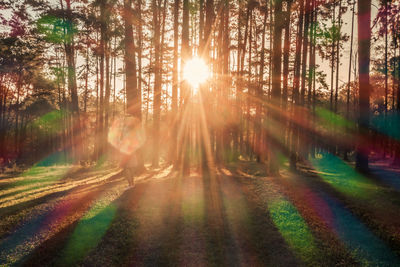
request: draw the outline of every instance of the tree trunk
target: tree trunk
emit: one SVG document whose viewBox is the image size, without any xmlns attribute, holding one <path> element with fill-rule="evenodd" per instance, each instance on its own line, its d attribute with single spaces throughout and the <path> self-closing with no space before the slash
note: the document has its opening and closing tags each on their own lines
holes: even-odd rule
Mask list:
<svg viewBox="0 0 400 267">
<path fill-rule="evenodd" d="M 340 46 L 341 32 L 340 34 L 341 28 L 341 20 L 342 10 L 341 12 L 342 6 L 342 2 L 343 1 L 339 0 L 339 5 L 338 24 L 338 38 L 336 44 L 336 78 L 335 97 L 335 101 L 334 112 L 336 113 L 338 112 L 337 108 L 338 102 L 339 74 L 340 58 Z"/>
<path fill-rule="evenodd" d="M 124 0 L 124 10 L 125 14 L 124 18 L 125 34 L 125 66 L 126 80 L 125 84 L 127 107 L 127 113 L 141 119 L 141 110 L 140 95 L 138 94 L 137 81 L 137 71 L 135 50 L 136 50 L 134 41 L 133 32 L 133 19 L 132 0 Z"/>
<path fill-rule="evenodd" d="M 22 86 L 22 72 L 21 70 L 19 74 L 18 74 L 16 87 L 17 87 L 16 103 L 15 116 L 15 139 L 14 141 L 15 155 L 18 159 L 19 153 L 19 114 L 20 99 Z"/>
<path fill-rule="evenodd" d="M 303 31 L 304 33 L 303 37 L 302 54 L 302 64 L 301 81 L 301 90 L 300 92 L 301 96 L 300 101 L 300 105 L 304 105 L 305 101 L 305 86 L 306 80 L 307 66 L 307 62 L 308 42 L 308 33 L 310 17 L 310 0 L 306 0 L 305 7 L 305 13 L 304 17 L 305 17 L 304 23 L 304 27 Z"/>
<path fill-rule="evenodd" d="M 75 58 L 75 49 L 73 33 L 72 13 L 70 1 L 66 0 L 67 6 L 66 15 L 66 19 L 69 23 L 66 24 L 67 33 L 66 34 L 65 46 L 65 50 L 68 72 L 68 87 L 71 97 L 71 108 L 73 120 L 72 128 L 73 138 L 73 148 L 75 156 L 75 160 L 79 160 L 81 143 L 80 130 L 81 129 L 80 124 L 79 105 L 77 89 L 76 73 Z"/>
<path fill-rule="evenodd" d="M 299 102 L 299 87 L 300 81 L 301 59 L 301 53 L 303 33 L 303 27 L 304 5 L 304 0 L 300 0 L 299 3 L 300 7 L 299 14 L 296 44 L 295 67 L 294 73 L 293 90 L 292 96 L 293 108 L 292 116 L 296 116 L 295 112 L 296 106 Z M 297 125 L 292 121 L 292 127 L 293 131 L 291 144 L 290 167 L 295 170 L 297 160 L 298 136 L 299 130 Z"/>
<path fill-rule="evenodd" d="M 355 5 L 356 1 L 354 1 L 352 7 L 352 15 L 351 30 L 350 43 L 349 64 L 348 79 L 347 90 L 346 109 L 346 118 L 349 119 L 350 100 L 350 91 L 351 73 L 352 60 L 353 48 L 353 44 L 354 26 L 355 9 Z"/>
<path fill-rule="evenodd" d="M 138 52 L 138 75 L 137 92 L 137 96 L 138 96 L 137 100 L 139 104 L 137 104 L 141 107 L 138 109 L 138 115 L 137 115 L 142 121 L 142 61 L 143 41 L 143 37 L 142 6 L 142 0 L 138 0 L 137 2 L 138 8 L 138 15 L 137 13 L 138 21 L 138 45 L 136 48 Z"/>
<path fill-rule="evenodd" d="M 265 5 L 262 10 L 264 14 L 263 22 L 262 35 L 262 39 L 260 61 L 260 65 L 258 81 L 257 98 L 260 100 L 264 99 L 263 98 L 264 74 L 265 56 L 265 50 L 266 28 L 267 24 L 268 10 L 267 5 Z M 263 105 L 262 101 L 257 101 L 256 104 L 256 126 L 255 147 L 257 159 L 258 162 L 261 162 L 263 156 L 262 155 L 263 151 L 261 146 L 262 142 L 262 111 Z"/>
<path fill-rule="evenodd" d="M 200 15 L 199 22 L 199 47 L 200 55 L 202 55 L 204 47 L 204 0 L 200 0 L 199 3 L 199 17 Z"/>
<path fill-rule="evenodd" d="M 331 48 L 331 70 L 330 97 L 330 110 L 333 111 L 333 103 L 334 93 L 333 89 L 334 83 L 334 76 L 335 56 L 335 12 L 335 3 L 332 3 L 332 7 L 333 9 L 332 14 L 333 12 L 332 19 L 332 26 L 331 35 L 332 33 L 331 40 L 332 41 Z"/>
<path fill-rule="evenodd" d="M 290 35 L 290 22 L 291 8 L 292 0 L 288 0 L 287 3 L 287 9 L 285 13 L 285 21 L 284 28 L 285 32 L 284 39 L 283 62 L 283 81 L 282 102 L 282 110 L 286 112 L 288 93 L 288 86 L 289 66 L 290 44 L 291 40 Z"/>
<path fill-rule="evenodd" d="M 370 23 L 371 21 L 371 0 L 366 0 L 362 1 L 358 1 L 358 51 L 359 59 L 358 57 L 359 73 L 359 134 L 356 152 L 356 167 L 360 172 L 368 172 L 368 158 L 369 152 L 368 143 L 364 140 L 368 140 L 369 132 L 369 118 L 370 84 L 369 78 L 370 64 L 370 53 L 371 31 Z"/>
<path fill-rule="evenodd" d="M 159 7 L 156 0 L 152 0 L 154 31 L 153 35 L 154 39 L 154 46 L 155 50 L 154 57 L 154 82 L 153 105 L 153 153 L 152 164 L 156 169 L 159 165 L 159 135 L 161 104 L 161 77 L 160 54 L 161 49 L 160 44 L 160 34 L 159 11 Z"/>
<path fill-rule="evenodd" d="M 315 12 L 316 14 L 315 5 L 315 0 L 311 0 L 310 13 L 311 26 L 309 32 L 310 30 L 310 35 L 309 56 L 309 60 L 308 83 L 307 104 L 308 108 L 312 107 L 311 106 L 312 87 L 313 85 L 312 81 L 315 74 L 315 49 L 316 45 L 314 39 L 314 30 L 316 26 L 315 23 Z"/>
<path fill-rule="evenodd" d="M 179 12 L 180 0 L 174 0 L 174 11 L 173 36 L 174 40 L 173 55 L 173 59 L 172 82 L 172 101 L 171 105 L 172 111 L 171 121 L 172 125 L 172 134 L 170 150 L 169 156 L 172 163 L 176 163 L 176 148 L 177 144 L 178 122 L 178 85 L 179 81 L 178 76 L 178 62 L 179 54 L 178 56 L 179 36 Z"/>
<path fill-rule="evenodd" d="M 396 110 L 397 117 L 395 118 L 399 124 L 400 120 L 400 81 L 398 80 L 400 76 L 400 63 L 398 60 L 397 65 L 397 76 L 396 74 L 397 80 L 397 100 L 396 98 L 397 103 Z M 393 164 L 395 166 L 400 166 L 400 146 L 399 142 L 396 142 L 395 147 L 394 157 Z M 400 45 L 397 43 L 399 50 L 399 56 L 400 54 Z M 398 39 L 397 42 L 399 41 Z"/>
<path fill-rule="evenodd" d="M 272 85 L 271 96 L 272 104 L 278 111 L 280 107 L 281 93 L 281 79 L 282 47 L 282 32 L 283 26 L 282 5 L 282 1 L 275 1 L 274 6 L 274 30 L 273 34 L 274 38 L 273 40 L 272 61 L 273 70 L 272 68 Z M 274 136 L 272 132 L 277 130 L 272 128 L 269 133 L 269 139 L 270 143 L 269 150 L 269 171 L 270 175 L 279 176 L 278 147 L 279 140 L 273 140 Z M 280 119 L 280 114 L 276 111 L 271 110 L 270 115 L 271 119 L 275 125 L 279 125 Z"/>
</svg>

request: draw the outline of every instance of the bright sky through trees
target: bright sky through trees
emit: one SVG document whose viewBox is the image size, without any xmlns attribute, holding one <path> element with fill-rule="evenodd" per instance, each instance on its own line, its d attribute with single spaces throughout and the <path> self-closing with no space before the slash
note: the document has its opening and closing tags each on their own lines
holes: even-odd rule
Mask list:
<svg viewBox="0 0 400 267">
<path fill-rule="evenodd" d="M 195 94 L 200 84 L 206 82 L 210 75 L 208 68 L 208 67 L 202 59 L 198 57 L 194 57 L 189 60 L 186 63 L 184 67 L 183 74 L 184 79 L 193 87 L 194 92 Z"/>
</svg>

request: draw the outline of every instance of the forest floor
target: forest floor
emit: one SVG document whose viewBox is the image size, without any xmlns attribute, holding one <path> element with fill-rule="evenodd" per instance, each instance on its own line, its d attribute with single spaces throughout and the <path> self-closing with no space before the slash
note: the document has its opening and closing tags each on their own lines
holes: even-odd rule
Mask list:
<svg viewBox="0 0 400 267">
<path fill-rule="evenodd" d="M 218 167 L 206 176 L 192 169 L 189 175 L 181 175 L 173 171 L 171 166 L 164 166 L 158 169 L 151 169 L 136 179 L 136 186 L 129 189 L 120 169 L 108 164 L 97 167 L 55 166 L 41 167 L 37 166 L 21 172 L 10 172 L 0 175 L 0 265 L 49 266 L 118 266 L 122 265 L 139 266 L 179 265 L 280 266 L 400 266 L 400 170 L 392 168 L 384 161 L 377 161 L 371 164 L 372 174 L 367 177 L 356 173 L 350 165 L 335 156 L 326 154 L 303 165 L 295 173 L 283 167 L 280 177 L 268 177 L 262 164 L 243 161 L 234 164 Z"/>
</svg>

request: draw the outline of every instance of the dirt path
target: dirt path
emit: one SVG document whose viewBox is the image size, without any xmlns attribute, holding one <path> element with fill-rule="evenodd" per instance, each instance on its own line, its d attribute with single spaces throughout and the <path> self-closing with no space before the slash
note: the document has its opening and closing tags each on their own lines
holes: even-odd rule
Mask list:
<svg viewBox="0 0 400 267">
<path fill-rule="evenodd" d="M 0 191 L 0 199 L 15 195 L 14 202 L 0 207 L 0 214 L 3 220 L 0 226 L 0 265 L 51 266 L 194 266 L 356 266 L 360 265 L 389 266 L 400 262 L 396 251 L 362 218 L 358 218 L 357 209 L 345 204 L 353 200 L 337 191 L 317 176 L 307 176 L 283 171 L 283 176 L 278 178 L 264 177 L 262 165 L 244 163 L 235 167 L 218 168 L 214 173 L 206 175 L 193 171 L 189 176 L 182 176 L 168 168 L 148 172 L 140 177 L 135 188 L 127 189 L 127 183 L 116 169 L 90 170 L 66 175 L 61 179 L 46 179 L 46 184 L 35 184 L 39 176 L 47 177 L 50 173 L 40 172 L 27 183 L 21 183 L 19 178 L 0 179 L 0 185 L 6 191 Z M 18 197 L 21 190 L 28 192 L 32 199 Z M 370 214 L 377 214 L 372 207 Z M 42 190 L 34 191 L 41 186 Z"/>
<path fill-rule="evenodd" d="M 245 266 L 262 266 L 266 264 L 277 266 L 297 266 L 301 264 L 292 253 L 274 226 L 265 214 L 260 217 L 258 208 L 252 208 L 257 204 L 246 199 L 245 192 L 246 185 L 238 183 L 233 177 L 220 176 L 204 178 L 196 173 L 186 177 L 177 177 L 173 176 L 160 181 L 151 181 L 137 185 L 134 190 L 128 190 L 118 201 L 119 208 L 115 218 L 103 239 L 96 248 L 82 261 L 82 265 L 104 265 L 158 266 L 193 265 L 202 266 L 206 265 Z M 131 230 L 121 232 L 121 228 Z"/>
</svg>

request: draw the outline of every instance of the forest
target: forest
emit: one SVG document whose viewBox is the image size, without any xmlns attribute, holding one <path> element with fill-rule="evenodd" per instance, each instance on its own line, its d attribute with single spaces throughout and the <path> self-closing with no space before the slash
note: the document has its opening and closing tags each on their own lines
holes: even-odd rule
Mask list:
<svg viewBox="0 0 400 267">
<path fill-rule="evenodd" d="M 0 0 L 0 265 L 59 266 L 162 266 L 167 265 L 204 266 L 398 266 L 400 260 L 400 0 L 15 0 Z"/>
</svg>

